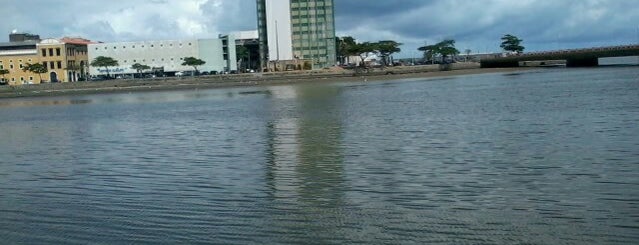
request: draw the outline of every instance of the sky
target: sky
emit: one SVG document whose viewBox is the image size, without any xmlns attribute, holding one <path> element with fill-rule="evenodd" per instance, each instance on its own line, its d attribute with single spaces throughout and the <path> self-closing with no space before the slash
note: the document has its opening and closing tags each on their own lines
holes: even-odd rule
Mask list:
<svg viewBox="0 0 639 245">
<path fill-rule="evenodd" d="M 512 34 L 522 39 L 527 51 L 549 50 L 639 43 L 639 0 L 388 0 L 334 0 L 337 36 L 352 36 L 360 41 L 394 40 L 403 43 L 402 51 L 398 56 L 407 57 L 418 56 L 418 47 L 448 39 L 455 39 L 458 50 L 470 49 L 472 53 L 499 52 L 500 37 L 506 34 Z M 0 22 L 0 42 L 8 40 L 8 34 L 13 30 L 38 34 L 44 37 L 80 36 L 93 40 L 106 42 L 197 38 L 213 38 L 230 32 L 256 29 L 256 14 L 255 0 L 4 0 L 0 0 L 0 15 L 5 20 Z"/>
</svg>

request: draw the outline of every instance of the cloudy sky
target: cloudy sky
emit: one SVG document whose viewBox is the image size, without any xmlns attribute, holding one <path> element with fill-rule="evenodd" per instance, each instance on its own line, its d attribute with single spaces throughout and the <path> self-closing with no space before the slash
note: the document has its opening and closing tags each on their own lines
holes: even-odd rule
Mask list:
<svg viewBox="0 0 639 245">
<path fill-rule="evenodd" d="M 402 56 L 409 57 L 417 54 L 416 48 L 427 43 L 431 44 L 446 38 L 456 39 L 459 50 L 470 49 L 474 52 L 499 51 L 499 38 L 508 32 L 522 38 L 528 51 L 639 43 L 639 0 L 389 0 L 335 0 L 337 35 L 350 35 L 361 41 L 371 41 L 391 39 L 404 43 Z M 43 37 L 81 36 L 105 42 L 139 40 L 217 37 L 219 33 L 256 29 L 255 0 L 0 0 L 0 15 L 4 19 L 0 23 L 0 33 L 9 33 L 14 30 L 39 34 Z M 8 41 L 8 35 L 1 35 L 0 41 Z"/>
</svg>

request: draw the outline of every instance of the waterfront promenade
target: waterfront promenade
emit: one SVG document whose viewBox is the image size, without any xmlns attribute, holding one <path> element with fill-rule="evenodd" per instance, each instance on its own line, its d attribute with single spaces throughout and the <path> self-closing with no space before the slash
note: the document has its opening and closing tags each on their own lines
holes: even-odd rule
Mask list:
<svg viewBox="0 0 639 245">
<path fill-rule="evenodd" d="M 441 71 L 439 65 L 405 66 L 369 69 L 368 71 L 360 71 L 340 69 L 331 69 L 315 71 L 295 72 L 237 74 L 175 78 L 177 77 L 148 79 L 122 79 L 102 81 L 65 83 L 55 83 L 17 86 L 13 87 L 7 86 L 0 87 L 0 98 L 47 96 L 82 94 L 145 91 L 170 90 L 199 89 L 229 87 L 236 87 L 287 84 L 311 82 L 366 81 L 445 76 L 510 71 L 514 69 L 526 69 L 524 68 L 509 68 L 479 69 L 479 63 L 457 63 L 452 65 L 451 71 Z"/>
</svg>

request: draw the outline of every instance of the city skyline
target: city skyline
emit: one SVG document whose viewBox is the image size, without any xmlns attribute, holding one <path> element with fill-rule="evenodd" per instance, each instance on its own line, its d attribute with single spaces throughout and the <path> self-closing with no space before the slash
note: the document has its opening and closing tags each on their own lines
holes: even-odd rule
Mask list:
<svg viewBox="0 0 639 245">
<path fill-rule="evenodd" d="M 450 38 L 457 40 L 457 48 L 470 49 L 474 52 L 490 52 L 499 51 L 499 39 L 503 34 L 511 33 L 523 39 L 527 51 L 560 49 L 638 43 L 639 36 L 639 13 L 633 10 L 637 6 L 630 0 L 569 0 L 552 2 L 537 0 L 519 1 L 491 0 L 470 2 L 435 0 L 431 1 L 407 0 L 389 2 L 356 0 L 335 0 L 335 12 L 337 36 L 350 35 L 362 41 L 373 41 L 389 39 L 404 43 L 403 52 L 397 56 L 409 57 L 417 54 L 416 47 Z M 4 4 L 0 13 L 13 21 L 0 23 L 0 33 L 7 34 L 13 30 L 38 34 L 44 37 L 80 36 L 104 42 L 194 38 L 209 38 L 234 31 L 251 30 L 257 29 L 255 0 L 201 0 L 183 1 L 167 0 L 127 1 L 117 0 L 105 5 L 97 1 L 26 0 Z"/>
</svg>

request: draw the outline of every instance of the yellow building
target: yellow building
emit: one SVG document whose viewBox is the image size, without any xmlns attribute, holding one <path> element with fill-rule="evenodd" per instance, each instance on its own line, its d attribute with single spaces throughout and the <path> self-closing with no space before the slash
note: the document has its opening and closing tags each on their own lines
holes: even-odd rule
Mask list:
<svg viewBox="0 0 639 245">
<path fill-rule="evenodd" d="M 0 43 L 0 70 L 8 70 L 9 73 L 0 78 L 10 85 L 35 84 L 51 82 L 73 82 L 83 80 L 86 78 L 88 70 L 88 60 L 87 45 L 92 42 L 85 39 L 77 38 L 65 38 L 61 39 L 30 40 L 20 41 L 15 41 L 7 43 Z M 22 70 L 28 64 L 34 64 L 39 63 L 48 68 L 46 73 L 38 74 Z"/>
</svg>

